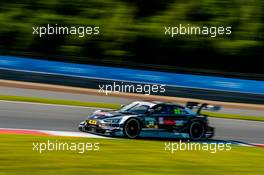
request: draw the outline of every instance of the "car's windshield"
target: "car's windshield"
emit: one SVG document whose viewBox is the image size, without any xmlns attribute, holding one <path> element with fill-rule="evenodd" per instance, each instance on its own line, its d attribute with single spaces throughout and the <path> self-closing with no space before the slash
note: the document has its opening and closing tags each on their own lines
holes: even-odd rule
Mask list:
<svg viewBox="0 0 264 175">
<path fill-rule="evenodd" d="M 139 103 L 132 103 L 130 104 L 125 106 L 120 109 L 120 112 L 137 113 L 135 114 L 145 114 L 149 108 L 149 106 L 148 105 L 144 105 Z"/>
</svg>

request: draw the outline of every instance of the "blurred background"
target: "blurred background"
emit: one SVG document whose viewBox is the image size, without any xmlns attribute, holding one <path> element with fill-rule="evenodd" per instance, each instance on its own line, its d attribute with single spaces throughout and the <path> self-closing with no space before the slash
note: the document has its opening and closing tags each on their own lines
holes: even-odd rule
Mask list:
<svg viewBox="0 0 264 175">
<path fill-rule="evenodd" d="M 233 0 L 203 0 L 199 1 L 191 0 L 187 1 L 179 0 L 121 0 L 27 0 L 1 0 L 0 5 L 0 55 L 11 55 L 78 63 L 116 66 L 158 70 L 176 72 L 193 73 L 214 74 L 226 76 L 236 76 L 255 79 L 263 79 L 264 70 L 262 64 L 264 56 L 263 50 L 264 12 L 264 1 L 260 0 L 249 1 Z M 177 26 L 181 24 L 186 24 L 202 26 L 232 26 L 232 35 L 213 38 L 205 36 L 185 36 L 170 38 L 164 34 L 164 26 Z M 47 35 L 40 37 L 32 34 L 34 26 L 45 26 L 49 24 L 57 24 L 63 26 L 100 26 L 100 35 L 81 38 L 76 35 Z"/>
</svg>

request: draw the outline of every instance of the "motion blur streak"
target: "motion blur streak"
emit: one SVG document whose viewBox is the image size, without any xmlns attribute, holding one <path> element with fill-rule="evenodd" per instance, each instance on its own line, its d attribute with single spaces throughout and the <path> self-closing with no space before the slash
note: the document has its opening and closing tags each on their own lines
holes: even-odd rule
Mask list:
<svg viewBox="0 0 264 175">
<path fill-rule="evenodd" d="M 185 1 L 171 0 L 164 1 L 156 0 L 149 1 L 113 0 L 44 0 L 38 0 L 30 1 L 26 0 L 16 1 L 2 0 L 0 10 L 0 45 L 1 53 L 12 55 L 25 55 L 46 57 L 50 59 L 63 60 L 85 63 L 99 63 L 130 66 L 134 67 L 143 65 L 164 70 L 174 70 L 203 72 L 212 73 L 217 72 L 221 74 L 244 73 L 257 75 L 263 73 L 261 61 L 263 57 L 263 30 L 264 26 L 263 17 L 263 0 L 246 1 L 212 0 L 203 0 L 198 2 L 194 0 Z M 176 26 L 180 24 L 198 26 L 232 26 L 232 34 L 209 39 L 205 36 L 196 36 L 169 38 L 164 35 L 164 26 Z M 100 36 L 91 36 L 81 38 L 77 36 L 70 37 L 66 35 L 60 36 L 50 36 L 40 37 L 32 34 L 32 27 L 46 25 L 48 24 L 62 26 L 100 26 Z"/>
</svg>

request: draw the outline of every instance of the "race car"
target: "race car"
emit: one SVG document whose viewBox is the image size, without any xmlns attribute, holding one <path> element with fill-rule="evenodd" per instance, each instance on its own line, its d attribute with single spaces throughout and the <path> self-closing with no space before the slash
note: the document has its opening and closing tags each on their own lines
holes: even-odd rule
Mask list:
<svg viewBox="0 0 264 175">
<path fill-rule="evenodd" d="M 88 116 L 87 120 L 81 122 L 78 127 L 80 131 L 113 136 L 123 136 L 131 139 L 153 135 L 159 137 L 159 136 L 163 137 L 167 135 L 170 135 L 181 138 L 188 138 L 192 140 L 199 140 L 211 138 L 214 134 L 214 128 L 209 126 L 209 123 L 206 115 L 201 114 L 201 110 L 209 110 L 213 111 L 221 109 L 220 107 L 206 104 L 202 104 L 194 102 L 187 102 L 186 106 L 181 105 L 169 102 L 151 101 L 136 101 L 122 107 L 118 110 L 97 110 Z"/>
</svg>

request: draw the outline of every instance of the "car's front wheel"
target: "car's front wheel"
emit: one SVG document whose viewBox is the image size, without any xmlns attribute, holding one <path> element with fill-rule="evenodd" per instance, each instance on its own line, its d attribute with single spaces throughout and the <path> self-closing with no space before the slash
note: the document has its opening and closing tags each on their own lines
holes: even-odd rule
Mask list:
<svg viewBox="0 0 264 175">
<path fill-rule="evenodd" d="M 203 123 L 198 121 L 195 121 L 191 123 L 189 129 L 189 135 L 191 140 L 199 140 L 203 138 L 205 131 L 205 127 Z"/>
<path fill-rule="evenodd" d="M 139 136 L 141 129 L 141 125 L 139 120 L 135 118 L 131 118 L 129 119 L 125 122 L 125 123 L 123 127 L 123 132 L 125 137 L 132 139 L 137 138 Z"/>
</svg>

